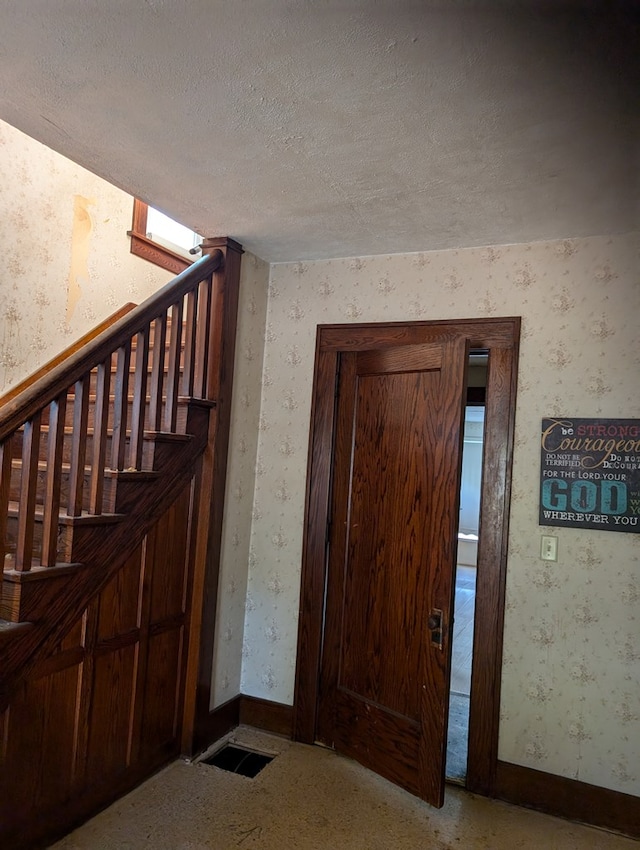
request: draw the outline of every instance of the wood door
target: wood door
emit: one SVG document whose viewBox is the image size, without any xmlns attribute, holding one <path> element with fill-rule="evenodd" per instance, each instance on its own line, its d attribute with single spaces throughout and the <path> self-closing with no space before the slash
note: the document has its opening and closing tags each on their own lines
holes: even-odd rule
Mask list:
<svg viewBox="0 0 640 850">
<path fill-rule="evenodd" d="M 436 342 L 343 353 L 340 359 L 331 508 L 326 616 L 321 670 L 317 736 L 322 741 L 439 807 L 443 804 L 453 599 L 468 342 L 462 335 Z M 440 629 L 428 619 L 440 616 Z"/>
</svg>

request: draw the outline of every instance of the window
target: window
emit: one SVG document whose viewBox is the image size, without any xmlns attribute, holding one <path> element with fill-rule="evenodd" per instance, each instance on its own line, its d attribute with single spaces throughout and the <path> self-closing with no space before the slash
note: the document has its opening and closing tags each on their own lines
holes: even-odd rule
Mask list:
<svg viewBox="0 0 640 850">
<path fill-rule="evenodd" d="M 201 255 L 199 250 L 192 256 L 191 249 L 198 247 L 202 240 L 201 236 L 141 201 L 134 199 L 132 229 L 127 233 L 131 238 L 131 253 L 156 264 L 178 275 Z"/>
</svg>

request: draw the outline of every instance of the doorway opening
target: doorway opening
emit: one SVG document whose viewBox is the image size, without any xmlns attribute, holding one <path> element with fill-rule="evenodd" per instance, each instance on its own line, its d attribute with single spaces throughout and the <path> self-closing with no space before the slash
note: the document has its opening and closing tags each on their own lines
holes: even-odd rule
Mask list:
<svg viewBox="0 0 640 850">
<path fill-rule="evenodd" d="M 467 770 L 471 685 L 480 520 L 480 499 L 482 487 L 482 466 L 484 435 L 487 352 L 473 351 L 469 355 L 467 402 L 465 410 L 460 496 L 457 557 L 456 562 L 454 611 L 446 766 L 446 778 L 448 782 L 465 785 Z"/>
<path fill-rule="evenodd" d="M 294 708 L 294 739 L 307 743 L 321 742 L 357 759 L 436 806 L 444 803 L 451 622 L 458 504 L 449 482 L 460 480 L 448 460 L 461 464 L 460 447 L 465 404 L 464 383 L 458 380 L 468 366 L 469 352 L 487 352 L 481 507 L 466 780 L 467 790 L 491 796 L 496 784 L 504 598 L 520 319 L 514 317 L 401 323 L 318 326 L 302 559 L 302 579 Z M 416 651 L 417 663 L 397 687 L 381 688 L 382 674 L 398 677 L 398 652 L 391 653 L 388 635 L 412 638 L 418 630 L 425 652 Z M 434 451 L 434 463 L 424 463 L 424 454 L 406 453 L 407 438 L 396 441 L 387 417 L 404 416 L 401 433 Z M 415 511 L 398 523 L 393 510 L 417 504 L 416 499 L 441 511 L 428 525 L 420 525 Z M 428 534 L 429 559 L 415 561 L 413 541 Z M 390 566 L 376 572 L 378 552 L 400 552 Z M 425 389 L 429 370 L 448 370 L 450 376 L 436 380 L 433 391 Z M 365 637 L 382 622 L 369 644 L 351 640 L 356 626 Z M 423 426 L 424 417 L 455 414 L 460 418 Z M 386 628 L 384 617 L 408 617 L 396 629 Z M 398 605 L 398 562 L 406 566 Z M 362 547 L 371 544 L 369 528 L 377 530 L 373 555 Z M 344 564 L 361 553 L 357 573 Z M 402 697 L 410 708 L 402 715 L 394 704 Z M 371 588 L 371 563 L 380 588 L 373 592 Z M 343 591 L 343 575 L 350 577 L 348 598 Z M 411 475 L 409 496 L 399 487 Z M 367 505 L 373 505 L 380 515 L 370 519 Z M 348 612 L 350 633 L 340 625 Z M 434 481 L 419 478 L 437 471 Z M 352 455 L 359 466 L 350 474 Z M 385 475 L 374 475 L 371 470 L 387 470 Z"/>
</svg>

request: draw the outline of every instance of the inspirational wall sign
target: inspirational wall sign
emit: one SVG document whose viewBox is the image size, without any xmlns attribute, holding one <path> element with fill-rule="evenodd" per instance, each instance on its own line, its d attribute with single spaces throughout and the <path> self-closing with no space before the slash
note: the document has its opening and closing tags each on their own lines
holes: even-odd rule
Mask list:
<svg viewBox="0 0 640 850">
<path fill-rule="evenodd" d="M 539 525 L 560 526 L 622 532 L 640 532 L 640 420 L 626 419 L 593 419 L 563 417 L 542 419 L 540 504 Z"/>
</svg>

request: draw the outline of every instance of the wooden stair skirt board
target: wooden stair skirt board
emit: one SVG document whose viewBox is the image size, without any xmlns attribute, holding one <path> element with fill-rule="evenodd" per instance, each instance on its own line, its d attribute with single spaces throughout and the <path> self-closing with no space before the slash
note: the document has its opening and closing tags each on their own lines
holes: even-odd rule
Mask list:
<svg viewBox="0 0 640 850">
<path fill-rule="evenodd" d="M 498 760 L 497 767 L 495 797 L 504 801 L 541 811 L 545 813 L 614 831 L 640 839 L 640 798 L 590 784 Z"/>
</svg>

